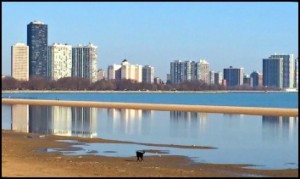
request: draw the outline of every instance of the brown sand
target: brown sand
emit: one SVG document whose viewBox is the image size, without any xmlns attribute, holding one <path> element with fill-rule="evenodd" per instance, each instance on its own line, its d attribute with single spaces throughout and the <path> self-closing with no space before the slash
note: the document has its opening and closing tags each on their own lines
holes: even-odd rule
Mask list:
<svg viewBox="0 0 300 179">
<path fill-rule="evenodd" d="M 280 170 L 266 170 L 244 169 L 242 165 L 214 164 L 196 164 L 186 157 L 174 156 L 151 157 L 145 156 L 143 162 L 136 162 L 136 157 L 121 158 L 115 157 L 93 156 L 63 156 L 59 154 L 51 153 L 44 153 L 38 152 L 40 148 L 53 147 L 58 147 L 62 148 L 67 147 L 71 144 L 58 142 L 55 140 L 62 139 L 75 139 L 80 141 L 83 138 L 54 136 L 47 136 L 39 139 L 38 135 L 8 131 L 2 130 L 2 176 L 89 176 L 142 176 L 146 177 L 151 176 L 204 176 L 208 177 L 251 176 L 259 175 L 268 176 L 298 176 L 298 169 Z M 97 142 L 109 142 L 99 138 Z"/>
<path fill-rule="evenodd" d="M 103 102 L 81 101 L 72 101 L 50 100 L 43 100 L 21 99 L 12 99 L 2 98 L 2 104 L 18 104 L 41 105 L 46 105 L 69 106 L 86 107 L 109 108 L 115 108 L 138 109 L 151 110 L 174 111 L 181 111 L 194 112 L 217 113 L 244 114 L 253 115 L 257 115 L 280 116 L 298 116 L 298 109 L 284 108 L 273 108 L 251 107 L 246 107 L 224 106 L 217 106 L 195 105 L 186 105 L 164 104 L 156 104 L 134 103 L 130 103 L 108 102 Z"/>
</svg>

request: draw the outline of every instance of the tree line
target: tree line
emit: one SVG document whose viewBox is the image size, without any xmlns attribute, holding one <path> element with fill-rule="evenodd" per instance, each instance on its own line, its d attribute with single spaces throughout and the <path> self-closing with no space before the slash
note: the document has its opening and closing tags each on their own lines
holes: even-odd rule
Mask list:
<svg viewBox="0 0 300 179">
<path fill-rule="evenodd" d="M 101 80 L 91 83 L 89 79 L 82 78 L 78 77 L 67 77 L 56 80 L 48 80 L 43 78 L 35 77 L 31 78 L 29 81 L 25 81 L 17 80 L 11 77 L 3 77 L 2 80 L 2 90 L 67 90 L 84 90 L 103 91 L 107 90 L 122 91 L 159 91 L 186 91 L 221 90 L 279 90 L 278 88 L 270 87 L 257 87 L 253 88 L 248 85 L 244 85 L 232 87 L 228 87 L 220 85 L 211 84 L 207 84 L 201 80 L 187 81 L 183 82 L 179 84 L 174 84 L 166 83 L 168 84 L 141 83 L 131 80 L 124 79 L 120 80 Z"/>
</svg>

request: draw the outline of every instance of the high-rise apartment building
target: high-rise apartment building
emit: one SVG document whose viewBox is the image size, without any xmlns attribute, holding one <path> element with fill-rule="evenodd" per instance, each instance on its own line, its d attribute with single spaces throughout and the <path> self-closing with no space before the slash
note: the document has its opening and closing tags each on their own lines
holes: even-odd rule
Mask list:
<svg viewBox="0 0 300 179">
<path fill-rule="evenodd" d="M 262 74 L 261 74 L 257 71 L 253 71 L 250 75 L 251 82 L 250 86 L 253 87 L 263 86 L 262 85 Z"/>
<path fill-rule="evenodd" d="M 98 69 L 97 72 L 97 80 L 107 79 L 106 78 L 105 71 L 102 69 Z"/>
<path fill-rule="evenodd" d="M 50 70 L 49 61 L 47 57 L 48 35 L 47 25 L 42 22 L 38 21 L 33 21 L 27 25 L 27 44 L 29 47 L 29 76 L 32 77 L 36 76 L 38 77 L 49 78 L 50 76 Z"/>
<path fill-rule="evenodd" d="M 89 43 L 87 46 L 78 45 L 78 46 L 72 48 L 72 77 L 79 77 L 88 79 L 92 82 L 98 81 L 97 80 L 97 46 L 92 45 L 94 44 Z"/>
<path fill-rule="evenodd" d="M 116 80 L 114 79 L 119 80 L 121 79 L 121 65 L 114 64 L 109 66 L 108 67 L 107 72 L 107 76 L 108 80 Z"/>
<path fill-rule="evenodd" d="M 236 86 L 243 85 L 243 73 L 244 69 L 242 68 L 234 68 L 231 66 L 228 68 L 224 68 L 223 70 L 224 80 L 226 80 L 226 85 L 230 87 Z"/>
<path fill-rule="evenodd" d="M 70 45 L 54 43 L 53 45 L 48 47 L 48 58 L 50 62 L 50 68 L 51 66 L 50 75 L 52 80 L 57 80 L 64 77 L 71 77 L 72 73 L 72 46 Z"/>
<path fill-rule="evenodd" d="M 209 79 L 209 84 L 216 84 L 214 83 L 215 81 L 215 72 L 213 71 L 209 71 L 209 77 L 210 81 Z"/>
<path fill-rule="evenodd" d="M 284 88 L 283 87 L 283 58 L 272 58 L 270 57 L 266 59 L 263 59 L 263 86 L 270 87 Z"/>
<path fill-rule="evenodd" d="M 243 85 L 245 85 L 250 86 L 251 84 L 251 77 L 248 75 L 244 75 L 243 80 Z"/>
<path fill-rule="evenodd" d="M 183 62 L 179 60 L 177 60 L 175 61 L 170 63 L 170 82 L 174 84 L 177 84 L 186 81 L 197 80 L 201 80 L 209 84 L 210 80 L 209 71 L 209 64 L 204 60 L 200 60 L 199 62 L 191 61 L 185 61 Z"/>
<path fill-rule="evenodd" d="M 24 80 L 28 81 L 29 79 L 29 48 L 26 44 L 20 43 L 16 43 L 15 45 L 11 46 L 11 76 L 16 79 L 19 80 Z"/>
<path fill-rule="evenodd" d="M 282 55 L 274 54 L 269 57 L 274 59 L 277 58 L 282 58 L 283 60 L 283 79 L 282 84 L 283 82 L 283 88 L 294 88 L 294 68 L 295 70 L 294 64 L 295 66 L 293 54 L 287 55 Z"/>
<path fill-rule="evenodd" d="M 214 75 L 214 80 L 215 78 L 214 83 L 214 84 L 219 85 L 223 84 L 222 83 L 223 78 L 223 74 L 220 72 L 216 72 Z"/>
<path fill-rule="evenodd" d="M 140 65 L 131 65 L 126 59 L 122 61 L 121 66 L 121 79 L 127 79 L 134 80 L 138 82 L 142 82 L 142 66 Z"/>
<path fill-rule="evenodd" d="M 199 77 L 196 79 L 199 79 L 203 81 L 208 84 L 210 83 L 209 68 L 209 63 L 205 60 L 200 60 L 197 64 L 197 68 L 200 69 L 196 71 L 200 71 L 198 73 L 200 72 L 200 79 Z"/>
<path fill-rule="evenodd" d="M 155 77 L 154 79 L 154 83 L 157 84 L 162 84 L 163 83 L 161 79 L 159 77 Z"/>
<path fill-rule="evenodd" d="M 142 69 L 142 82 L 147 83 L 153 83 L 154 81 L 154 67 L 153 67 L 149 65 L 145 65 Z"/>
</svg>

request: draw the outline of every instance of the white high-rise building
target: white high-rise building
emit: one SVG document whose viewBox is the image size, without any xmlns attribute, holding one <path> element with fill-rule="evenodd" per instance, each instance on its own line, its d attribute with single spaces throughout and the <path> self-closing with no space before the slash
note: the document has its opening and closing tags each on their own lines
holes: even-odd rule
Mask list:
<svg viewBox="0 0 300 179">
<path fill-rule="evenodd" d="M 78 77 L 90 79 L 91 83 L 97 81 L 97 56 L 98 58 L 97 51 L 97 46 L 94 45 L 90 43 L 86 46 L 79 45 L 77 46 L 72 48 L 72 77 Z"/>
<path fill-rule="evenodd" d="M 134 80 L 138 82 L 142 82 L 142 66 L 140 65 L 131 65 L 126 59 L 122 61 L 121 65 L 116 65 L 116 64 L 108 66 L 108 78 L 109 80 L 116 79 L 127 79 Z"/>
<path fill-rule="evenodd" d="M 29 48 L 26 44 L 20 43 L 16 43 L 15 45 L 11 46 L 11 76 L 16 79 L 19 80 L 24 80 L 28 81 L 29 79 Z"/>
<path fill-rule="evenodd" d="M 114 64 L 109 66 L 108 67 L 107 72 L 107 76 L 108 80 L 112 80 L 119 79 L 117 80 L 121 79 L 121 65 Z"/>
<path fill-rule="evenodd" d="M 48 58 L 50 62 L 51 66 L 51 72 L 50 72 L 52 81 L 53 80 L 57 80 L 64 77 L 71 77 L 72 67 L 72 46 L 70 45 L 54 43 L 53 45 L 48 47 Z"/>
<path fill-rule="evenodd" d="M 205 83 L 209 84 L 210 81 L 209 76 L 209 63 L 205 60 L 200 60 L 197 65 L 198 65 L 198 66 L 200 73 L 200 80 L 204 81 Z"/>
</svg>

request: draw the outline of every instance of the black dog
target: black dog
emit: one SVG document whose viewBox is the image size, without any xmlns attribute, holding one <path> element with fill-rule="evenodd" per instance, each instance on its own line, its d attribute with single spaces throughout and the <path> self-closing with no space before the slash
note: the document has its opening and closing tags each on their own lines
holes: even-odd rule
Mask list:
<svg viewBox="0 0 300 179">
<path fill-rule="evenodd" d="M 136 152 L 137 160 L 138 162 L 140 157 L 142 162 L 143 160 L 143 156 L 145 152 L 144 150 L 139 150 L 137 151 Z"/>
</svg>

